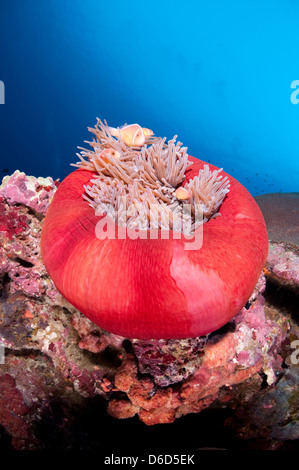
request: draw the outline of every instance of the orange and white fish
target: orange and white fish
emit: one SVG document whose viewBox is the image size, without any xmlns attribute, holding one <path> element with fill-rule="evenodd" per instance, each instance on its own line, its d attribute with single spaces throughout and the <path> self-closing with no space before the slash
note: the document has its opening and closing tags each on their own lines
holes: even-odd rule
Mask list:
<svg viewBox="0 0 299 470">
<path fill-rule="evenodd" d="M 178 200 L 186 200 L 191 198 L 191 193 L 183 187 L 179 187 L 175 192 L 175 194 Z"/>
<path fill-rule="evenodd" d="M 153 135 L 153 133 L 150 129 L 144 128 L 137 124 L 132 124 L 123 127 L 119 129 L 110 127 L 111 135 L 118 138 L 120 133 L 122 139 L 127 146 L 132 147 L 142 147 L 146 142 L 149 137 Z"/>
<path fill-rule="evenodd" d="M 107 163 L 108 163 L 108 159 L 105 157 L 108 155 L 110 155 L 115 158 L 120 158 L 120 153 L 117 151 L 111 148 L 106 148 L 101 152 L 99 156 Z"/>
</svg>

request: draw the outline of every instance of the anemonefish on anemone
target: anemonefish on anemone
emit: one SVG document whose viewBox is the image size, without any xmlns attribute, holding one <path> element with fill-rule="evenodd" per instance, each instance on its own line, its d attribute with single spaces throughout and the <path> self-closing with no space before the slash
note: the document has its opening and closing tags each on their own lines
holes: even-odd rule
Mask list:
<svg viewBox="0 0 299 470">
<path fill-rule="evenodd" d="M 110 127 L 109 129 L 113 137 L 121 138 L 126 145 L 130 147 L 141 147 L 145 144 L 149 137 L 153 136 L 153 131 L 147 128 L 143 128 L 138 124 L 130 124 L 132 125 L 127 125 L 121 128 L 116 128 Z"/>
<path fill-rule="evenodd" d="M 130 339 L 179 339 L 205 336 L 224 326 L 238 314 L 251 297 L 267 259 L 269 245 L 266 224 L 257 203 L 244 186 L 222 169 L 189 155 L 186 147 L 174 137 L 171 141 L 161 137 L 154 137 L 150 131 L 134 124 L 115 129 L 98 119 L 95 127 L 90 129 L 95 137 L 90 143 L 91 149 L 82 149 L 75 170 L 62 181 L 54 196 L 43 223 L 41 238 L 41 253 L 45 267 L 56 287 L 67 300 L 91 321 L 105 331 Z"/>
<path fill-rule="evenodd" d="M 176 198 L 179 200 L 186 200 L 191 198 L 191 193 L 189 191 L 182 187 L 179 187 L 175 192 Z"/>
<path fill-rule="evenodd" d="M 107 163 L 108 161 L 107 156 L 109 155 L 117 159 L 120 158 L 120 153 L 112 148 L 105 148 L 100 154 L 100 158 L 101 158 Z"/>
</svg>

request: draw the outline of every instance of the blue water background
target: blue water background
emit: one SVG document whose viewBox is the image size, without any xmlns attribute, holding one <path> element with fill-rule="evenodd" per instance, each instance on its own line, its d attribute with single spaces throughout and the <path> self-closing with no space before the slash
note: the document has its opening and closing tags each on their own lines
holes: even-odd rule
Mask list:
<svg viewBox="0 0 299 470">
<path fill-rule="evenodd" d="M 221 167 L 240 181 L 253 195 L 265 193 L 298 191 L 299 169 L 299 105 L 291 103 L 291 82 L 299 79 L 298 38 L 299 2 L 294 0 L 228 1 L 150 1 L 144 2 L 87 0 L 0 0 L 0 79 L 5 83 L 5 104 L 0 106 L 0 177 L 17 169 L 36 176 L 49 176 L 62 179 L 72 170 L 69 163 L 77 161 L 77 147 L 90 138 L 87 127 L 95 124 L 97 116 L 113 126 L 137 122 L 154 130 L 156 135 L 172 138 L 175 133 L 188 148 L 190 154 Z"/>
</svg>

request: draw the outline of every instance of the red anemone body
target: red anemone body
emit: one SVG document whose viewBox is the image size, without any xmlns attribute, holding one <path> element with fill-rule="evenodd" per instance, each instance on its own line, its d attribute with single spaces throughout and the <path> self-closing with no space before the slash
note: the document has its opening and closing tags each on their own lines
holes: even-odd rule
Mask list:
<svg viewBox="0 0 299 470">
<path fill-rule="evenodd" d="M 253 291 L 267 257 L 268 241 L 265 223 L 259 207 L 249 193 L 240 183 L 230 176 L 230 190 L 220 208 L 220 216 L 202 225 L 203 243 L 199 250 L 186 249 L 186 240 L 183 236 L 177 239 L 170 233 L 170 238 L 117 238 L 118 229 L 116 225 L 116 238 L 99 240 L 96 235 L 96 226 L 100 218 L 83 198 L 84 187 L 94 175 L 90 171 L 79 169 L 70 174 L 59 186 L 44 220 L 41 243 L 42 256 L 47 270 L 57 288 L 68 301 L 92 321 L 105 330 L 129 338 L 153 339 L 184 338 L 205 335 L 221 327 L 234 317 L 247 301 Z M 184 183 L 198 174 L 206 162 L 190 157 L 193 164 L 187 171 Z M 210 170 L 218 169 L 209 163 Z"/>
</svg>

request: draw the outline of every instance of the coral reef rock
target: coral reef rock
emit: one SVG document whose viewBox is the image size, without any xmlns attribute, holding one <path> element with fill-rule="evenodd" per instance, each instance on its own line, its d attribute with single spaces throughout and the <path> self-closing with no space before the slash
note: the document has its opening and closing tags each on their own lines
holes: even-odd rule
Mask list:
<svg viewBox="0 0 299 470">
<path fill-rule="evenodd" d="M 58 184 L 50 178 L 34 178 L 17 171 L 13 175 L 5 177 L 0 188 L 0 277 L 1 281 L 0 334 L 0 442 L 1 448 L 28 449 L 91 447 L 89 440 L 80 430 L 80 419 L 85 420 L 92 414 L 89 408 L 104 409 L 106 418 L 111 420 L 132 418 L 147 425 L 176 422 L 184 415 L 199 413 L 203 410 L 231 410 L 230 418 L 224 424 L 234 430 L 237 439 L 243 442 L 262 442 L 276 448 L 299 438 L 298 412 L 299 356 L 299 330 L 295 307 L 298 303 L 299 265 L 298 247 L 285 241 L 271 241 L 267 264 L 249 301 L 232 321 L 219 330 L 205 337 L 180 340 L 159 340 L 145 341 L 119 337 L 103 330 L 92 323 L 64 299 L 52 283 L 41 260 L 39 244 L 43 219 Z"/>
</svg>

